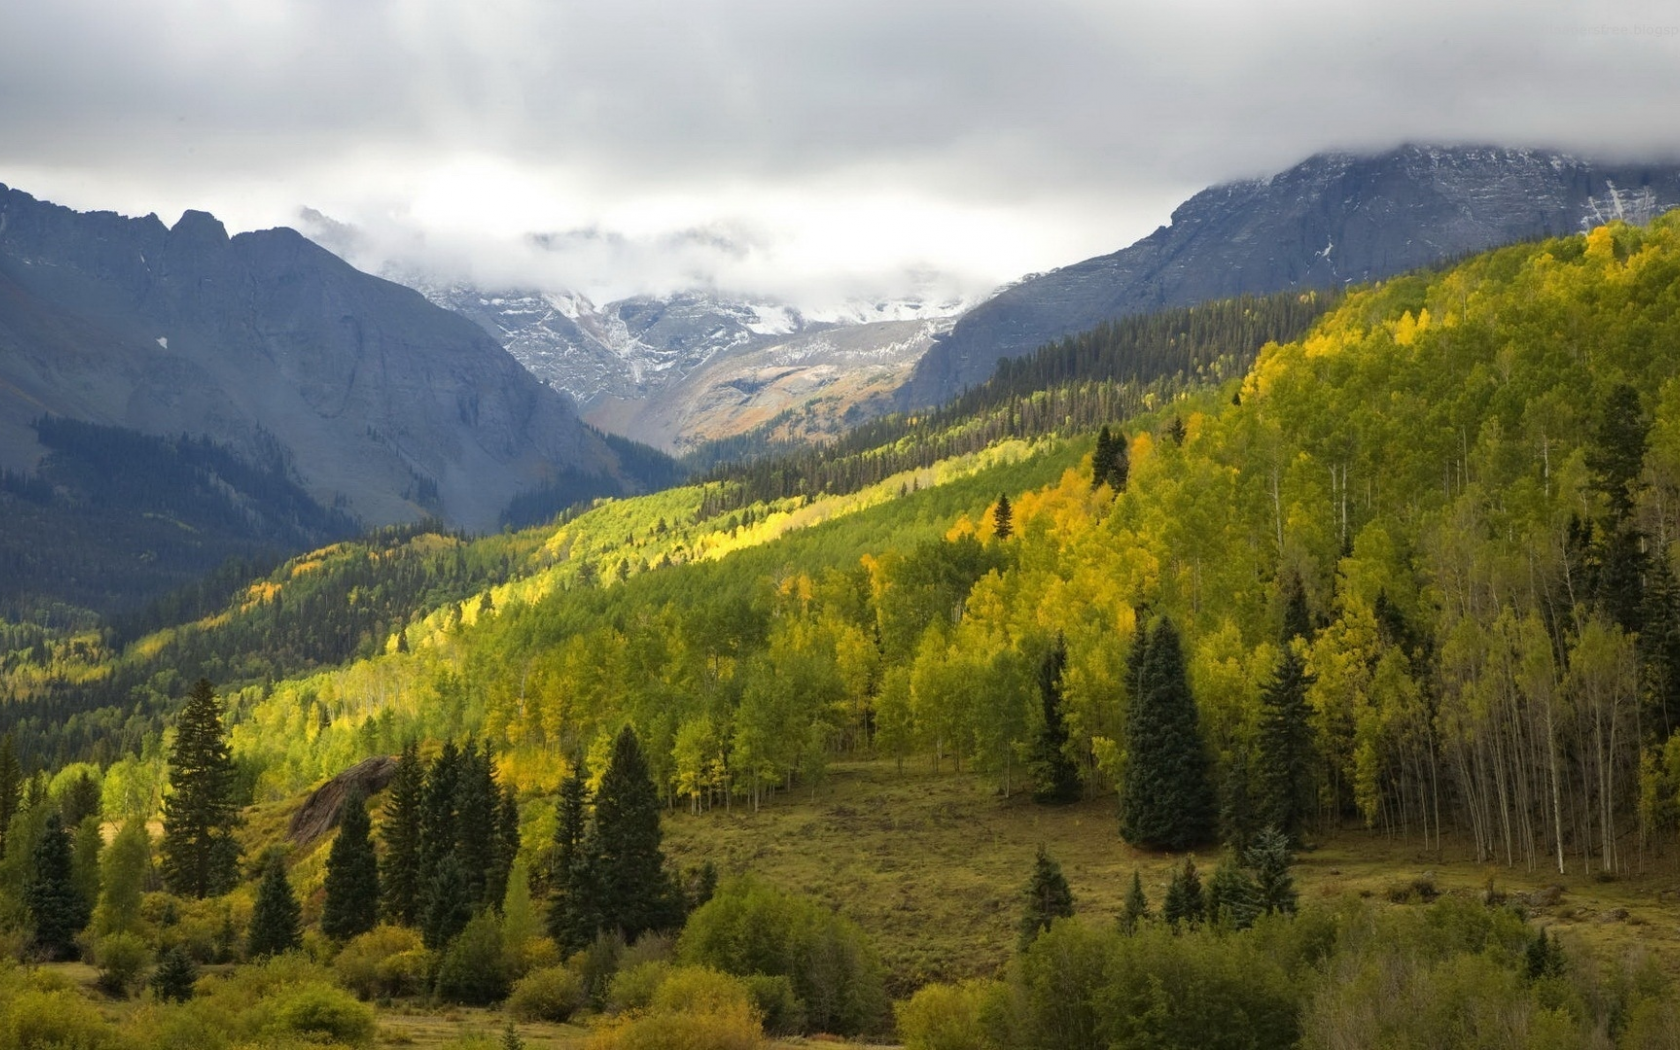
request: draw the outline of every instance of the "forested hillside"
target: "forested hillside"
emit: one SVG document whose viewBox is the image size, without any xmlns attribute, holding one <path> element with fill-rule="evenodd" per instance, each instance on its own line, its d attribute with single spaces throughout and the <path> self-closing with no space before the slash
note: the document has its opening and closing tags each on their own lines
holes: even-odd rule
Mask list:
<svg viewBox="0 0 1680 1050">
<path fill-rule="evenodd" d="M 1089 462 L 1045 486 L 1009 471 L 980 474 L 919 533 L 882 527 L 918 504 L 902 501 L 742 556 L 680 566 L 694 551 L 658 545 L 659 527 L 625 520 L 625 544 L 565 587 L 496 590 L 455 629 L 442 612 L 406 630 L 407 653 L 392 652 L 347 672 L 244 692 L 238 703 L 237 749 L 263 770 L 264 790 L 283 793 L 414 734 L 484 733 L 529 789 L 556 785 L 570 755 L 598 750 L 627 721 L 644 735 L 655 775 L 670 800 L 701 807 L 733 797 L 752 805 L 820 774 L 829 756 L 856 748 L 981 774 L 1009 793 L 1043 778 L 1049 660 L 1066 741 L 1057 747 L 1089 792 L 1123 790 L 1143 757 L 1133 720 L 1184 674 L 1208 796 L 1231 824 L 1270 810 L 1309 829 L 1358 818 L 1430 845 L 1452 835 L 1498 863 L 1619 872 L 1674 818 L 1680 746 L 1669 746 L 1676 609 L 1668 555 L 1680 499 L 1676 414 L 1680 225 L 1672 216 L 1645 230 L 1626 226 L 1493 252 L 1439 275 L 1401 279 L 1352 295 L 1303 339 L 1266 349 L 1241 385 L 1183 398 L 1125 426 L 1126 470 L 1109 444 L 1097 486 Z M 562 527 L 548 543 L 557 556 L 578 535 Z M 1007 530 L 991 502 L 1010 494 Z M 1211 813 L 1190 837 L 1216 834 Z"/>
</svg>

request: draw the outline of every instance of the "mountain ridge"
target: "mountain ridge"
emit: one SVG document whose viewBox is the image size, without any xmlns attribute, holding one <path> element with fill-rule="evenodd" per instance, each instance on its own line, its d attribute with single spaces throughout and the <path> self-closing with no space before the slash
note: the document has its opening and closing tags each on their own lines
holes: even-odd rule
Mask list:
<svg viewBox="0 0 1680 1050">
<path fill-rule="evenodd" d="M 1022 280 L 971 310 L 919 362 L 898 398 L 904 408 L 934 404 L 984 380 L 1001 357 L 1015 357 L 1107 319 L 1231 296 L 1365 282 L 1527 238 L 1568 233 L 1615 217 L 1643 221 L 1680 202 L 1680 163 L 1603 164 L 1555 151 L 1490 147 L 1436 147 L 1409 145 L 1381 153 L 1326 151 L 1277 174 L 1219 184 L 1198 192 L 1174 210 L 1170 222 L 1128 247 Z"/>
</svg>

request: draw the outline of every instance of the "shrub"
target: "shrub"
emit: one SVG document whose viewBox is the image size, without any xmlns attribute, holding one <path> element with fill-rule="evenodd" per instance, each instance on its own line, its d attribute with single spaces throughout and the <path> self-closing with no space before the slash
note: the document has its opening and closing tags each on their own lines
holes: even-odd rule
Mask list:
<svg viewBox="0 0 1680 1050">
<path fill-rule="evenodd" d="M 604 1005 L 613 979 L 617 972 L 620 959 L 625 950 L 624 941 L 617 931 L 599 934 L 589 946 L 571 957 L 566 963 L 580 975 L 588 1002 L 598 1007 Z"/>
<path fill-rule="evenodd" d="M 607 1011 L 614 1013 L 623 1013 L 647 1009 L 652 1003 L 659 986 L 670 973 L 671 965 L 662 961 L 649 961 L 621 968 L 611 982 L 606 1000 Z"/>
<path fill-rule="evenodd" d="M 81 994 L 68 990 L 45 990 L 31 989 L 23 991 L 12 1000 L 4 1015 L 3 1040 L 5 1047 L 21 1050 L 55 1050 L 103 1050 L 122 1046 L 118 1033 Z"/>
<path fill-rule="evenodd" d="M 757 1050 L 764 1045 L 763 1033 L 755 1018 L 745 1009 L 721 1013 L 674 1014 L 664 1013 L 651 1014 L 600 1028 L 588 1044 L 589 1050 Z"/>
<path fill-rule="evenodd" d="M 983 1021 L 983 1011 L 989 998 L 996 993 L 998 987 L 994 982 L 970 981 L 959 985 L 937 984 L 925 986 L 905 1001 L 898 1003 L 895 1010 L 899 1035 L 907 1050 L 973 1050 L 989 1045 Z"/>
<path fill-rule="evenodd" d="M 887 1005 L 880 962 L 859 927 L 812 900 L 786 894 L 750 880 L 738 880 L 722 888 L 711 900 L 692 915 L 679 940 L 678 957 L 685 964 L 708 966 L 736 975 L 786 976 L 805 1010 L 808 1029 L 850 1035 L 880 1030 L 887 1017 Z"/>
<path fill-rule="evenodd" d="M 655 991 L 649 1010 L 658 1013 L 727 1013 L 741 1009 L 752 1015 L 753 1007 L 751 994 L 744 981 L 734 976 L 704 967 L 684 966 L 671 969 Z"/>
<path fill-rule="evenodd" d="M 806 1020 L 804 1005 L 795 992 L 791 980 L 785 976 L 750 975 L 742 979 L 750 994 L 756 1011 L 762 1020 L 765 1031 L 771 1035 L 782 1036 L 795 1035 L 805 1030 Z"/>
<path fill-rule="evenodd" d="M 103 937 L 97 941 L 95 955 L 100 972 L 99 983 L 102 990 L 113 996 L 126 997 L 144 972 L 149 962 L 149 951 L 143 939 L 134 933 L 118 932 Z"/>
<path fill-rule="evenodd" d="M 166 950 L 150 980 L 155 995 L 159 1000 L 181 1002 L 191 999 L 195 993 L 195 987 L 198 976 L 198 968 L 191 958 L 183 949 L 177 947 Z"/>
<path fill-rule="evenodd" d="M 378 984 L 388 995 L 395 997 L 421 995 L 431 987 L 439 966 L 438 955 L 422 947 L 418 947 L 389 957 L 377 964 L 376 977 Z"/>
<path fill-rule="evenodd" d="M 375 1028 L 373 1012 L 344 991 L 325 983 L 308 983 L 291 990 L 276 1003 L 269 1027 L 269 1032 L 298 1035 L 311 1041 L 363 1045 L 371 1043 Z"/>
<path fill-rule="evenodd" d="M 400 973 L 391 973 L 385 965 L 393 958 L 422 948 L 420 936 L 414 931 L 400 926 L 382 925 L 351 939 L 335 958 L 333 966 L 339 982 L 362 999 L 413 994 L 423 984 L 409 984 Z"/>
<path fill-rule="evenodd" d="M 517 1019 L 524 1022 L 539 1021 L 562 1023 L 568 1020 L 586 1001 L 581 977 L 571 969 L 559 966 L 533 970 L 514 984 L 506 1003 L 506 1009 Z"/>
<path fill-rule="evenodd" d="M 509 984 L 499 919 L 494 913 L 484 912 L 474 917 L 445 951 L 439 966 L 437 988 L 439 996 L 448 1001 L 472 1005 L 488 1005 L 507 997 Z"/>
</svg>

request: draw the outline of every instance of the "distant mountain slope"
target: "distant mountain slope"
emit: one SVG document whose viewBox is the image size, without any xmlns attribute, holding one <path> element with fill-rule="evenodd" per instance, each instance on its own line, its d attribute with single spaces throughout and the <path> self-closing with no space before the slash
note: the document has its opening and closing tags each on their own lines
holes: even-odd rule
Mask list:
<svg viewBox="0 0 1680 1050">
<path fill-rule="evenodd" d="M 28 423 L 48 414 L 164 435 L 205 435 L 256 461 L 279 453 L 315 500 L 344 506 L 372 526 L 434 514 L 468 528 L 492 528 L 508 501 L 563 471 L 618 476 L 616 459 L 559 395 L 536 380 L 478 327 L 404 287 L 359 272 L 289 228 L 228 236 L 220 222 L 206 213 L 188 211 L 172 229 L 153 216 L 134 220 L 106 212 L 80 214 L 0 185 L 0 466 L 28 470 L 43 454 Z"/>
<path fill-rule="evenodd" d="M 1296 287 L 1332 287 L 1384 277 L 1521 239 L 1577 232 L 1583 225 L 1621 217 L 1640 222 L 1680 202 L 1680 165 L 1605 165 L 1547 151 L 1406 146 L 1377 156 L 1325 153 L 1275 176 L 1217 186 L 1197 194 L 1174 211 L 1171 223 L 1126 249 L 1027 279 L 970 311 L 920 360 L 900 399 L 905 406 L 935 404 L 987 379 L 999 358 L 1014 357 L 1110 318 L 1242 294 L 1264 294 Z"/>
<path fill-rule="evenodd" d="M 738 434 L 788 409 L 811 408 L 799 437 L 819 436 L 841 430 L 846 412 L 865 418 L 890 406 L 889 394 L 964 305 L 960 302 L 925 299 L 858 302 L 816 316 L 770 300 L 731 298 L 700 292 L 634 297 L 597 306 L 581 295 L 527 289 L 494 291 L 394 274 L 437 304 L 473 320 L 545 383 L 570 395 L 590 424 L 665 448 L 682 450 L 702 440 Z"/>
</svg>

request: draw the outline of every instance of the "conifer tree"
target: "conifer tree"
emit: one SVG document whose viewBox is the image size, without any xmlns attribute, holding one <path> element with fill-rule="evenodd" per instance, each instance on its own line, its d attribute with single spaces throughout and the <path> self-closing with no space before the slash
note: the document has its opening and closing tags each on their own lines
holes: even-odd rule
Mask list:
<svg viewBox="0 0 1680 1050">
<path fill-rule="evenodd" d="M 1163 905 L 1163 918 L 1176 930 L 1181 922 L 1193 925 L 1202 921 L 1206 913 L 1205 900 L 1201 881 L 1192 858 L 1187 857 L 1182 866 L 1174 871 Z"/>
<path fill-rule="evenodd" d="M 1228 846 L 1239 851 L 1246 848 L 1259 826 L 1250 775 L 1247 749 L 1239 744 L 1234 750 L 1227 766 L 1220 794 L 1219 828 L 1222 841 Z"/>
<path fill-rule="evenodd" d="M 1108 480 L 1114 457 L 1114 442 L 1109 427 L 1104 424 L 1099 431 L 1093 455 L 1092 490 L 1099 488 Z"/>
<path fill-rule="evenodd" d="M 268 861 L 255 900 L 247 942 L 248 957 L 258 959 L 294 950 L 301 946 L 301 909 L 288 879 L 283 859 L 277 852 Z"/>
<path fill-rule="evenodd" d="M 1012 507 L 1006 494 L 1000 494 L 993 513 L 993 519 L 994 533 L 999 540 L 1007 540 L 1013 533 L 1012 517 Z"/>
<path fill-rule="evenodd" d="M 56 961 L 75 958 L 76 954 L 75 936 L 88 924 L 91 906 L 74 880 L 71 839 L 58 814 L 49 814 L 33 854 L 34 870 L 26 888 L 25 899 L 33 926 L 35 950 L 45 958 Z"/>
<path fill-rule="evenodd" d="M 1140 873 L 1135 868 L 1133 878 L 1125 899 L 1119 922 L 1122 931 L 1128 934 L 1135 932 L 1139 925 L 1149 918 L 1150 912 L 1148 901 L 1142 886 Z"/>
<path fill-rule="evenodd" d="M 1255 903 L 1260 912 L 1266 914 L 1275 912 L 1292 913 L 1296 910 L 1298 897 L 1290 870 L 1293 859 L 1287 837 L 1275 828 L 1267 828 L 1260 833 L 1245 856 L 1246 863 L 1252 873 L 1255 890 Z"/>
<path fill-rule="evenodd" d="M 1049 857 L 1042 845 L 1037 852 L 1032 873 L 1025 891 L 1026 900 L 1020 927 L 1018 950 L 1025 952 L 1041 932 L 1050 928 L 1055 919 L 1074 915 L 1074 903 L 1070 888 L 1058 863 Z"/>
<path fill-rule="evenodd" d="M 1556 939 L 1549 936 L 1546 929 L 1542 928 L 1537 936 L 1525 950 L 1524 963 L 1525 976 L 1531 982 L 1547 978 L 1560 976 L 1564 973 L 1566 961 L 1561 945 Z"/>
<path fill-rule="evenodd" d="M 1065 642 L 1059 637 L 1046 653 L 1039 667 L 1038 681 L 1043 717 L 1043 723 L 1034 741 L 1029 767 L 1035 783 L 1034 800 L 1041 803 L 1062 804 L 1076 801 L 1081 797 L 1082 787 L 1076 765 L 1065 755 L 1068 733 L 1062 714 L 1062 680 L 1067 658 Z"/>
<path fill-rule="evenodd" d="M 1177 633 L 1170 621 L 1163 618 L 1149 631 L 1140 626 L 1129 669 L 1135 687 L 1126 718 L 1128 753 L 1120 800 L 1120 833 L 1130 844 L 1149 848 L 1181 850 L 1209 841 L 1216 811 L 1206 755 L 1198 730 L 1196 707 L 1189 688 Z"/>
<path fill-rule="evenodd" d="M 61 806 L 64 823 L 67 828 L 79 827 L 89 816 L 99 817 L 102 810 L 101 787 L 91 774 L 83 772 L 67 787 Z"/>
<path fill-rule="evenodd" d="M 1129 438 L 1122 432 L 1115 436 L 1112 452 L 1112 456 L 1107 473 L 1107 481 L 1116 494 L 1125 493 L 1129 482 Z"/>
<path fill-rule="evenodd" d="M 493 780 L 493 768 L 487 745 L 482 749 L 470 742 L 461 752 L 455 795 L 456 851 L 460 863 L 467 896 L 475 905 L 500 905 L 500 887 L 493 897 L 488 893 L 491 871 L 499 863 L 500 795 Z"/>
<path fill-rule="evenodd" d="M 24 776 L 16 754 L 14 739 L 11 732 L 7 732 L 0 740 L 0 852 L 4 851 L 12 818 L 16 815 L 21 805 Z"/>
<path fill-rule="evenodd" d="M 425 772 L 415 744 L 409 743 L 403 749 L 396 769 L 387 791 L 382 830 L 386 853 L 380 874 L 384 913 L 393 921 L 411 926 L 419 923 L 422 908 L 421 849 L 422 810 L 424 802 Z"/>
<path fill-rule="evenodd" d="M 193 997 L 198 976 L 198 968 L 189 952 L 182 945 L 174 945 L 164 951 L 159 958 L 157 967 L 151 979 L 151 985 L 158 999 L 168 1002 L 185 1002 Z"/>
<path fill-rule="evenodd" d="M 1166 435 L 1177 446 L 1182 446 L 1187 437 L 1187 428 L 1181 416 L 1174 415 L 1166 427 Z"/>
<path fill-rule="evenodd" d="M 1209 922 L 1215 924 L 1227 924 L 1236 930 L 1250 927 L 1261 910 L 1257 900 L 1257 890 L 1254 880 L 1234 854 L 1223 859 L 1208 881 L 1205 894 L 1206 914 Z"/>
<path fill-rule="evenodd" d="M 1297 637 L 1311 642 L 1314 632 L 1305 589 L 1299 573 L 1291 572 L 1281 583 L 1279 596 L 1282 606 L 1280 640 L 1286 646 Z"/>
<path fill-rule="evenodd" d="M 1263 686 L 1257 740 L 1258 822 L 1279 829 L 1289 841 L 1298 843 L 1313 810 L 1314 784 L 1312 771 L 1313 745 L 1310 709 L 1306 697 L 1313 680 L 1294 645 L 1286 644 L 1272 679 Z"/>
<path fill-rule="evenodd" d="M 468 894 L 467 884 L 458 859 L 454 853 L 449 853 L 438 864 L 426 889 L 424 911 L 421 927 L 422 939 L 425 946 L 435 951 L 442 950 L 450 944 L 472 918 L 474 903 Z"/>
<path fill-rule="evenodd" d="M 521 847 L 520 819 L 516 794 L 512 784 L 506 784 L 498 794 L 497 819 L 494 859 L 487 875 L 486 898 L 499 906 L 507 892 L 510 877 Z"/>
<path fill-rule="evenodd" d="M 77 825 L 65 825 L 75 829 L 72 845 L 72 879 L 90 912 L 98 902 L 100 891 L 100 856 L 104 847 L 103 831 L 98 816 L 88 816 Z"/>
<path fill-rule="evenodd" d="M 326 863 L 324 900 L 320 923 L 322 932 L 335 940 L 344 941 L 372 929 L 377 921 L 380 897 L 378 864 L 370 833 L 370 823 L 362 793 L 356 790 L 344 803 L 338 834 L 333 843 Z"/>
<path fill-rule="evenodd" d="M 587 856 L 587 771 L 579 760 L 562 784 L 556 806 L 556 826 L 548 921 L 549 934 L 561 948 L 567 951 L 577 951 L 590 944 L 599 925 Z"/>
<path fill-rule="evenodd" d="M 595 798 L 595 810 L 586 852 L 603 930 L 618 930 L 629 943 L 646 931 L 671 928 L 681 921 L 680 904 L 665 867 L 661 848 L 660 801 L 637 736 L 627 725 L 615 740 L 612 755 Z"/>
<path fill-rule="evenodd" d="M 462 771 L 462 753 L 453 741 L 446 741 L 427 771 L 420 812 L 419 858 L 418 873 L 422 890 L 427 893 L 444 859 L 455 854 L 458 842 L 457 809 L 458 792 Z"/>
<path fill-rule="evenodd" d="M 170 757 L 171 793 L 165 800 L 161 849 L 163 877 L 168 888 L 177 895 L 201 898 L 222 894 L 233 888 L 238 879 L 239 847 L 232 834 L 240 822 L 234 795 L 235 771 L 223 730 L 220 707 L 210 681 L 200 678 L 194 685 L 177 720 L 175 744 Z"/>
</svg>

